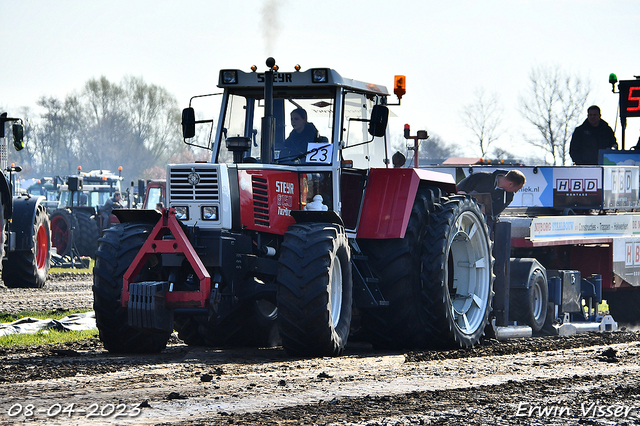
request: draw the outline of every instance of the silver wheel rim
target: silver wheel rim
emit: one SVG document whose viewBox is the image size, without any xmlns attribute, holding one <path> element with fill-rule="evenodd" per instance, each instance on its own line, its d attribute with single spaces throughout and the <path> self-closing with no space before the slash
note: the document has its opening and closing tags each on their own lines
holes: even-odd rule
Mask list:
<svg viewBox="0 0 640 426">
<path fill-rule="evenodd" d="M 338 325 L 340 319 L 342 302 L 342 271 L 340 259 L 336 256 L 334 259 L 331 269 L 331 277 L 329 285 L 329 310 L 334 328 Z"/>
<path fill-rule="evenodd" d="M 534 318 L 537 322 L 540 318 L 543 310 L 542 303 L 542 291 L 538 282 L 536 281 L 533 285 L 533 313 Z"/>
<path fill-rule="evenodd" d="M 445 276 L 447 280 L 451 304 L 451 311 L 455 325 L 462 333 L 470 335 L 475 333 L 484 323 L 485 315 L 489 303 L 491 280 L 491 254 L 484 230 L 484 224 L 475 213 L 465 211 L 457 218 L 450 236 L 449 245 L 450 249 Z M 448 270 L 452 266 L 454 270 Z"/>
</svg>

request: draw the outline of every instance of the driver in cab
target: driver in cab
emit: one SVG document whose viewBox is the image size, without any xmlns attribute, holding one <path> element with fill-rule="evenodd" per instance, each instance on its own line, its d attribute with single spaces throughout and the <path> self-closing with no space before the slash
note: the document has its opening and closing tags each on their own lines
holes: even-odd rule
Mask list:
<svg viewBox="0 0 640 426">
<path fill-rule="evenodd" d="M 317 129 L 313 123 L 308 122 L 307 113 L 303 108 L 297 108 L 290 113 L 291 123 L 293 129 L 289 135 L 285 140 L 282 148 L 280 151 L 279 158 L 284 159 L 287 157 L 295 156 L 306 152 L 307 150 L 308 143 L 321 142 L 322 140 Z"/>
</svg>

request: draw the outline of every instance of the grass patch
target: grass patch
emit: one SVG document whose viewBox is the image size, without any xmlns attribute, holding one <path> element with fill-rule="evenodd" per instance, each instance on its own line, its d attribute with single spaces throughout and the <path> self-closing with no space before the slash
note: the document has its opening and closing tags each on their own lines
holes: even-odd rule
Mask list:
<svg viewBox="0 0 640 426">
<path fill-rule="evenodd" d="M 0 337 L 0 347 L 21 346 L 27 346 L 63 343 L 88 339 L 97 337 L 98 333 L 97 327 L 96 329 L 77 331 L 66 331 L 44 330 L 34 334 L 14 334 Z"/>
<path fill-rule="evenodd" d="M 89 268 L 70 268 L 54 267 L 50 268 L 49 272 L 50 274 L 63 273 L 92 273 L 95 264 L 95 260 L 91 259 L 90 261 Z"/>
<path fill-rule="evenodd" d="M 89 330 L 73 331 L 43 330 L 33 334 L 15 334 L 4 336 L 0 336 L 0 347 L 37 345 L 63 343 L 88 339 L 92 338 L 97 336 L 98 332 L 97 328 Z M 71 314 L 89 312 L 86 310 L 68 310 L 56 309 L 58 310 L 40 311 L 24 311 L 14 314 L 0 313 L 0 323 L 7 323 L 15 321 L 19 319 L 28 317 L 38 319 L 61 319 Z"/>
<path fill-rule="evenodd" d="M 18 313 L 0 313 L 0 323 L 6 323 L 15 321 L 22 318 L 29 317 L 37 319 L 61 319 L 71 314 L 90 312 L 92 310 L 72 310 L 54 309 L 56 310 L 40 311 L 22 311 Z"/>
</svg>

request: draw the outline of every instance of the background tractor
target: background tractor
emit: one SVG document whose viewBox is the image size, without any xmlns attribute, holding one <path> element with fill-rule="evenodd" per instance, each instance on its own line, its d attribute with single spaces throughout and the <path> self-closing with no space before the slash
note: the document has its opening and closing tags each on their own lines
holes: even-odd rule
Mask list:
<svg viewBox="0 0 640 426">
<path fill-rule="evenodd" d="M 43 202 L 45 197 L 35 196 L 27 193 L 15 195 L 13 190 L 15 173 L 20 172 L 22 168 L 8 162 L 8 139 L 5 135 L 5 123 L 12 123 L 13 146 L 18 151 L 24 148 L 23 136 L 24 130 L 21 119 L 8 117 L 6 113 L 1 113 L 0 118 L 0 166 L 2 170 L 0 177 L 0 256 L 2 262 L 2 280 L 6 287 L 43 287 L 48 276 L 51 244 L 49 220 Z"/>
<path fill-rule="evenodd" d="M 57 177 L 59 196 L 59 201 L 56 209 L 49 209 L 51 223 L 52 243 L 60 256 L 71 255 L 74 247 L 78 255 L 94 257 L 103 225 L 98 210 L 116 191 L 120 191 L 122 177 L 107 170 L 96 170 L 83 173 L 79 167 L 77 175 L 73 175 L 62 178 Z M 116 221 L 115 215 L 107 226 Z"/>
</svg>

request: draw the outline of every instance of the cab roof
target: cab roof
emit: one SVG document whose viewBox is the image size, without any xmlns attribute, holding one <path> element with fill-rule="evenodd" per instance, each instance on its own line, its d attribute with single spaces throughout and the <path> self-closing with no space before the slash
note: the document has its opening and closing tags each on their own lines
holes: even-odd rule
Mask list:
<svg viewBox="0 0 640 426">
<path fill-rule="evenodd" d="M 298 71 L 288 72 L 274 71 L 274 90 L 281 87 L 300 88 L 342 87 L 381 96 L 388 96 L 389 92 L 385 86 L 369 83 L 359 81 L 342 77 L 339 73 L 332 69 L 326 68 L 315 68 L 304 71 Z M 221 70 L 219 76 L 218 87 L 222 88 L 255 89 L 264 89 L 264 72 L 246 72 L 234 69 L 229 69 L 225 70 Z M 314 82 L 314 75 L 317 76 L 323 73 L 327 77 L 321 81 Z M 228 76 L 235 76 L 235 79 Z"/>
</svg>

